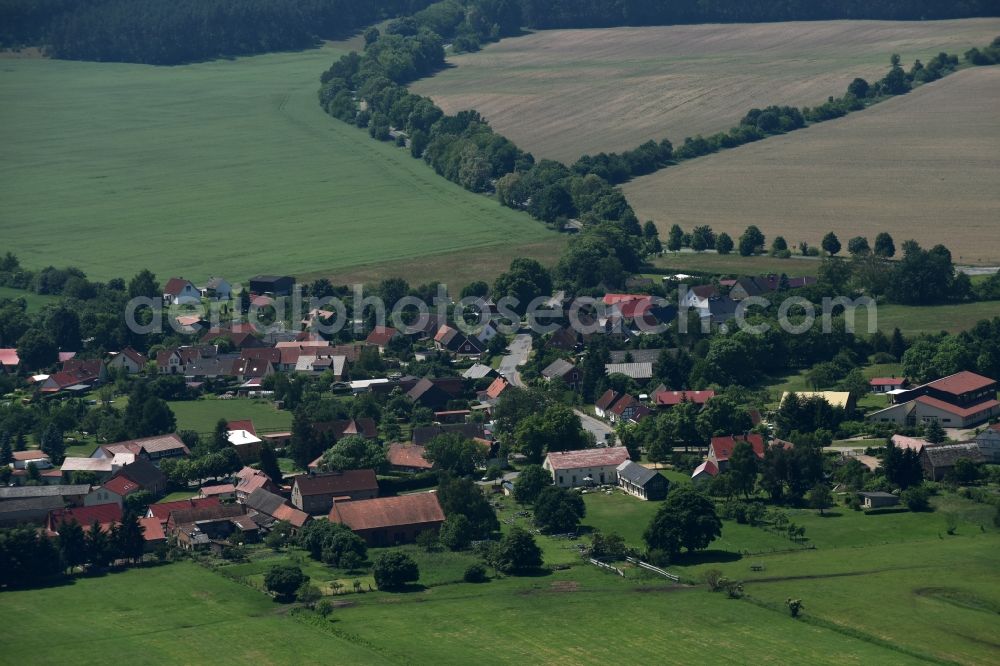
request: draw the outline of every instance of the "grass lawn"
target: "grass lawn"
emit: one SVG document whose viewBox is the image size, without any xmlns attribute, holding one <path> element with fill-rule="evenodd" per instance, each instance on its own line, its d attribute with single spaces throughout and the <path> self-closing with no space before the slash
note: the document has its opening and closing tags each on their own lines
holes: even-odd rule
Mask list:
<svg viewBox="0 0 1000 666">
<path fill-rule="evenodd" d="M 877 327 L 888 334 L 898 327 L 906 335 L 914 335 L 922 333 L 939 333 L 943 331 L 954 333 L 972 328 L 979 321 L 1000 316 L 1000 301 L 986 301 L 970 303 L 928 306 L 910 306 L 893 304 L 879 305 L 877 312 Z M 866 319 L 861 309 L 857 318 L 856 330 L 860 332 L 867 331 Z"/>
<path fill-rule="evenodd" d="M 337 45 L 317 49 L 169 67 L 37 59 L 7 59 L 0 70 L 0 93 L 7 101 L 0 133 L 5 158 L 0 168 L 0 224 L 4 231 L 4 249 L 16 253 L 26 267 L 77 265 L 95 280 L 130 276 L 147 267 L 163 281 L 173 274 L 200 282 L 215 273 L 238 283 L 257 273 L 318 274 L 381 262 L 384 270 L 406 274 L 404 263 L 429 255 L 489 248 L 504 266 L 519 254 L 519 247 L 558 237 L 541 223 L 443 179 L 405 150 L 371 140 L 367 133 L 327 116 L 316 101 L 320 74 L 345 51 Z"/>
<path fill-rule="evenodd" d="M 144 569 L 137 569 L 96 578 L 78 579 L 71 584 L 36 590 L 0 593 L 0 611 L 7 631 L 22 636 L 22 640 L 8 642 L 4 649 L 4 662 L 25 664 L 105 664 L 111 662 L 158 664 L 200 663 L 247 664 L 293 664 L 313 662 L 318 654 L 335 655 L 339 663 L 375 663 L 380 657 L 364 647 L 284 616 L 287 609 L 260 593 L 188 562 Z"/>
<path fill-rule="evenodd" d="M 172 401 L 168 403 L 176 417 L 178 430 L 189 429 L 204 434 L 212 433 L 219 419 L 235 420 L 252 419 L 258 432 L 290 430 L 292 419 L 292 412 L 278 410 L 268 401 L 239 398 L 227 400 L 211 398 L 202 398 L 197 400 L 183 401 Z"/>
<path fill-rule="evenodd" d="M 198 490 L 182 490 L 169 493 L 156 503 L 163 503 L 183 500 L 195 497 L 200 494 Z"/>
<path fill-rule="evenodd" d="M 29 291 L 7 287 L 0 286 L 0 300 L 7 299 L 16 299 L 21 298 L 25 299 L 27 306 L 29 312 L 36 312 L 46 305 L 57 302 L 59 298 L 54 296 L 37 294 Z"/>
</svg>

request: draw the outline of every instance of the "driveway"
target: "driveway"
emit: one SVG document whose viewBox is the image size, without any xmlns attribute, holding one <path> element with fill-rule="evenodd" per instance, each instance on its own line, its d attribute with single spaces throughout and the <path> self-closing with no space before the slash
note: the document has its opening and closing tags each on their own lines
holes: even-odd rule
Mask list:
<svg viewBox="0 0 1000 666">
<path fill-rule="evenodd" d="M 574 410 L 574 413 L 580 418 L 582 426 L 588 431 L 594 434 L 596 440 L 599 445 L 606 442 L 610 443 L 610 435 L 614 432 L 612 427 L 607 423 L 579 410 Z"/>
<path fill-rule="evenodd" d="M 509 352 L 501 359 L 499 370 L 512 385 L 522 387 L 524 386 L 519 374 L 517 367 L 526 364 L 532 348 L 532 337 L 528 334 L 523 334 L 519 333 L 514 337 L 509 346 Z"/>
</svg>

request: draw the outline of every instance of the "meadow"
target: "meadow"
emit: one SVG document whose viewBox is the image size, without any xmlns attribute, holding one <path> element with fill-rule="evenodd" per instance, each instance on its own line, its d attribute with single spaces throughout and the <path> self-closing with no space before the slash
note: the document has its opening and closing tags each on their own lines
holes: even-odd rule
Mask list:
<svg viewBox="0 0 1000 666">
<path fill-rule="evenodd" d="M 640 219 L 654 219 L 663 235 L 674 222 L 688 230 L 703 223 L 736 236 L 749 224 L 757 224 L 766 236 L 783 235 L 791 246 L 803 240 L 816 247 L 826 232 L 833 230 L 844 244 L 855 235 L 873 236 L 882 230 L 893 234 L 898 251 L 903 241 L 911 238 L 928 247 L 941 242 L 951 250 L 956 263 L 996 265 L 1000 259 L 1000 243 L 994 226 L 1000 214 L 1000 137 L 994 111 L 1000 104 L 1000 66 L 964 70 L 856 114 L 685 163 L 632 181 L 623 188 Z"/>
<path fill-rule="evenodd" d="M 497 130 L 537 156 L 573 162 L 583 154 L 628 149 L 650 139 L 668 138 L 677 145 L 686 137 L 729 129 L 751 108 L 772 104 L 817 105 L 831 95 L 841 95 L 854 77 L 879 78 L 887 71 L 890 54 L 899 53 L 908 64 L 915 58 L 927 59 L 941 51 L 960 54 L 973 46 L 986 44 L 1000 33 L 1000 20 L 994 18 L 952 21 L 908 22 L 846 21 L 682 26 L 543 31 L 502 41 L 479 52 L 449 57 L 453 68 L 413 84 L 414 91 L 432 97 L 447 113 L 472 108 L 481 112 Z"/>
<path fill-rule="evenodd" d="M 0 227 L 4 233 L 4 250 L 14 251 L 26 267 L 77 265 L 95 280 L 129 276 L 148 267 L 163 280 L 173 274 L 197 281 L 219 274 L 236 283 L 258 273 L 327 274 L 349 267 L 381 263 L 386 275 L 397 273 L 397 263 L 449 252 L 490 249 L 505 267 L 519 252 L 519 246 L 557 237 L 538 222 L 451 183 L 401 149 L 371 140 L 366 132 L 329 118 L 316 103 L 320 73 L 344 51 L 342 43 L 311 50 L 163 68 L 125 64 L 58 61 L 37 58 L 0 59 L 0 95 L 5 99 L 0 130 L 5 159 L 0 164 Z"/>
<path fill-rule="evenodd" d="M 5 299 L 10 299 L 14 300 L 23 298 L 27 306 L 28 312 L 36 312 L 46 305 L 54 303 L 58 300 L 56 297 L 38 294 L 25 290 L 0 286 L 0 300 Z"/>
</svg>

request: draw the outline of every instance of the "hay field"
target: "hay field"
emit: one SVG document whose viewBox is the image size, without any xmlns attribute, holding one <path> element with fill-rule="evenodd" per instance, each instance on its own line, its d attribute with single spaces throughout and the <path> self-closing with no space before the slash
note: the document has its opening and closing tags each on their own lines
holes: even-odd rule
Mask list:
<svg viewBox="0 0 1000 666">
<path fill-rule="evenodd" d="M 695 160 L 637 179 L 623 187 L 640 219 L 654 219 L 663 234 L 674 222 L 687 229 L 703 223 L 736 236 L 749 224 L 757 224 L 769 239 L 782 234 L 791 245 L 803 240 L 817 246 L 826 231 L 835 231 L 845 248 L 849 237 L 865 235 L 871 240 L 882 229 L 894 235 L 898 251 L 902 241 L 912 237 L 925 246 L 944 243 L 959 263 L 996 265 L 1000 259 L 1000 129 L 996 118 L 1000 102 L 1000 67 L 967 69 L 864 111 L 789 134 Z"/>
<path fill-rule="evenodd" d="M 0 248 L 15 252 L 26 267 L 77 265 L 95 279 L 127 277 L 148 266 L 161 278 L 176 274 L 197 281 L 214 274 L 239 282 L 256 273 L 322 274 L 379 261 L 391 272 L 398 262 L 446 252 L 491 247 L 509 263 L 521 246 L 557 237 L 540 223 L 449 182 L 403 150 L 373 141 L 366 133 L 323 114 L 316 97 L 321 72 L 344 51 L 340 44 L 317 49 L 171 67 L 32 59 L 0 59 L 0 146 Z"/>
<path fill-rule="evenodd" d="M 752 107 L 770 104 L 814 105 L 843 92 L 854 76 L 879 77 L 887 70 L 890 53 L 899 52 L 906 63 L 944 51 L 961 53 L 1000 34 L 1000 18 L 923 22 L 844 21 L 682 26 L 544 31 L 499 42 L 478 53 L 450 57 L 453 68 L 413 85 L 414 91 L 431 96 L 448 113 L 470 108 L 478 109 L 496 129 L 536 155 L 571 162 L 586 153 L 631 148 L 651 138 L 668 138 L 676 144 L 688 136 L 730 128 Z"/>
</svg>

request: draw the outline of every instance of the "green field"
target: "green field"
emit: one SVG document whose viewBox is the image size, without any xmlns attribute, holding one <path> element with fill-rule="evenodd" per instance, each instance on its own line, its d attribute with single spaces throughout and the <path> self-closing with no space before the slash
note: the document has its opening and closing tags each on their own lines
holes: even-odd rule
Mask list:
<svg viewBox="0 0 1000 666">
<path fill-rule="evenodd" d="M 257 273 L 323 274 L 379 261 L 390 274 L 395 262 L 490 245 L 508 262 L 518 254 L 518 246 L 557 237 L 538 222 L 444 180 L 406 151 L 370 140 L 367 133 L 324 115 L 316 100 L 319 76 L 343 50 L 328 46 L 321 49 L 162 68 L 141 65 L 21 59 L 0 60 L 0 94 L 5 101 L 0 128 L 4 157 L 0 170 L 0 226 L 4 231 L 4 249 L 14 251 L 26 267 L 77 265 L 96 280 L 130 275 L 147 266 L 163 279 L 174 274 L 198 281 L 217 273 L 237 282 Z"/>
<path fill-rule="evenodd" d="M 969 329 L 981 320 L 1000 316 L 1000 301 L 986 301 L 970 303 L 929 306 L 911 306 L 891 304 L 879 306 L 877 314 L 878 329 L 888 333 L 897 327 L 907 335 L 926 333 L 936 334 L 944 331 L 955 333 Z M 858 316 L 857 331 L 867 331 L 863 309 Z"/>
<path fill-rule="evenodd" d="M 26 302 L 29 312 L 36 312 L 46 305 L 58 301 L 57 297 L 46 295 L 42 295 L 24 290 L 0 286 L 0 300 L 5 299 L 14 299 L 23 298 Z"/>
<path fill-rule="evenodd" d="M 653 265 L 665 274 L 688 272 L 734 275 L 786 274 L 791 277 L 816 276 L 821 262 L 815 258 L 794 257 L 783 259 L 767 256 L 744 257 L 737 254 L 721 255 L 714 252 L 686 252 L 667 252 L 654 260 Z"/>
<path fill-rule="evenodd" d="M 221 400 L 213 398 L 203 398 L 198 400 L 182 401 L 172 401 L 168 403 L 177 418 L 177 430 L 192 430 L 204 434 L 212 433 L 218 421 L 223 418 L 230 421 L 237 420 L 252 419 L 258 432 L 271 432 L 291 429 L 292 412 L 277 410 L 270 402 L 261 400 L 241 399 Z"/>
</svg>

